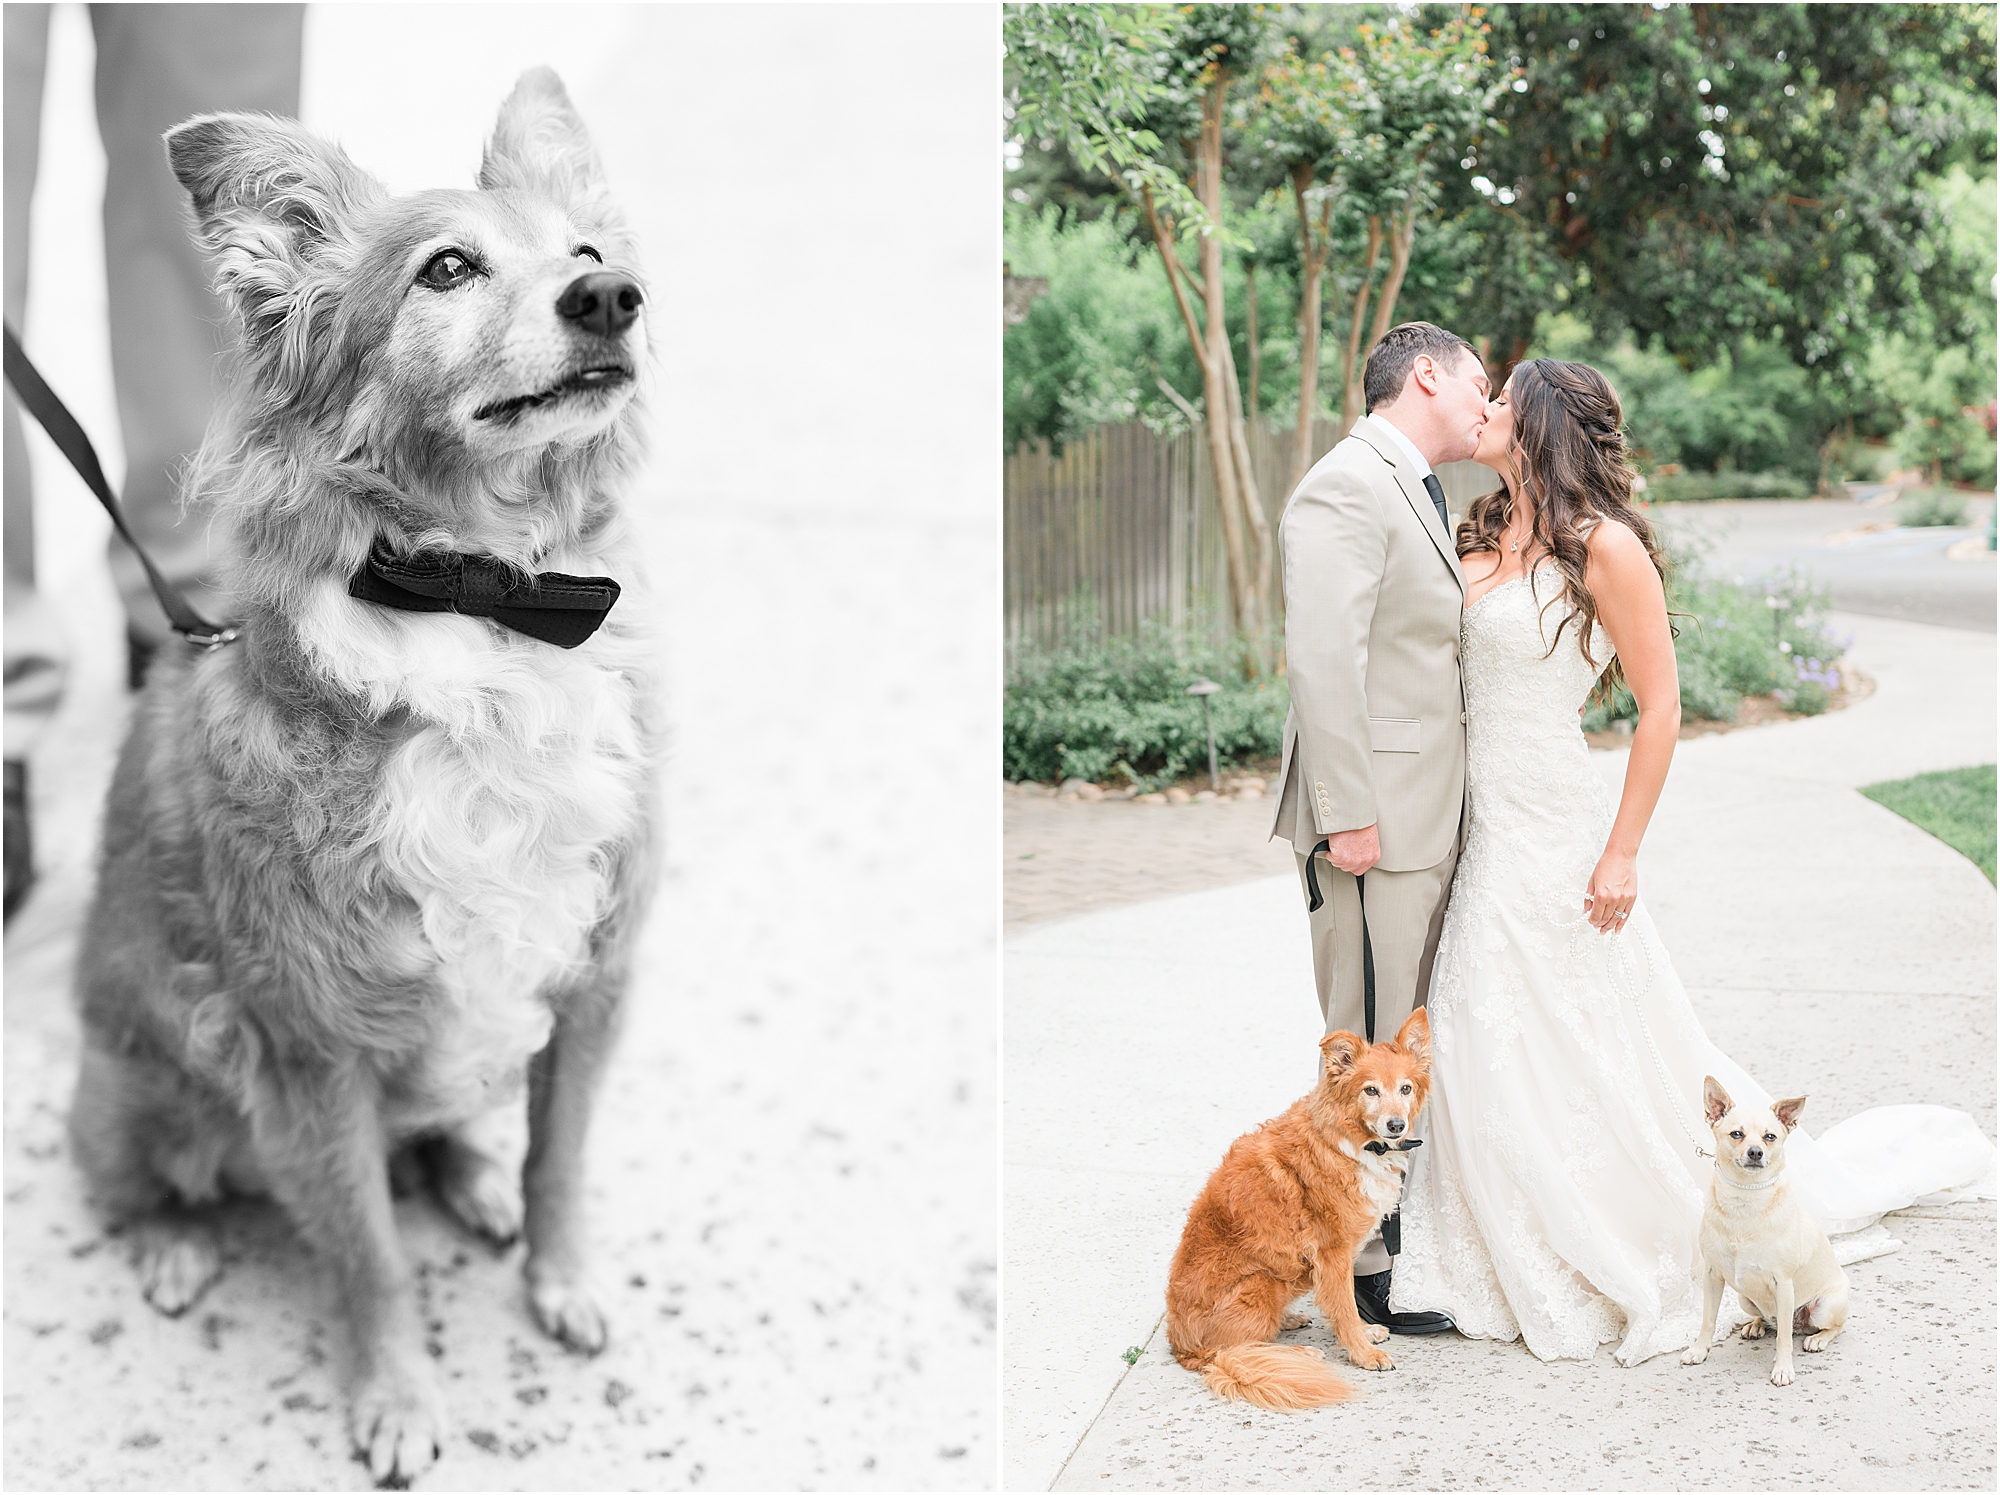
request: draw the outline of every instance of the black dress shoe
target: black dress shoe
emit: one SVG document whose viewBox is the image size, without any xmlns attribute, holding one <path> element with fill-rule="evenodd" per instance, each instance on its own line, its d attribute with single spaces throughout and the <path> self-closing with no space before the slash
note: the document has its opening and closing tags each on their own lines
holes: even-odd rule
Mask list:
<svg viewBox="0 0 2000 1495">
<path fill-rule="evenodd" d="M 1448 1315 L 1435 1312 L 1394 1312 L 1388 1306 L 1392 1272 L 1386 1271 L 1354 1278 L 1354 1295 L 1359 1315 L 1365 1322 L 1388 1328 L 1393 1335 L 1428 1335 L 1455 1329 L 1455 1323 Z"/>
<path fill-rule="evenodd" d="M 8 759 L 4 765 L 4 914 L 9 920 L 34 883 L 34 876 L 26 786 L 25 762 Z"/>
</svg>

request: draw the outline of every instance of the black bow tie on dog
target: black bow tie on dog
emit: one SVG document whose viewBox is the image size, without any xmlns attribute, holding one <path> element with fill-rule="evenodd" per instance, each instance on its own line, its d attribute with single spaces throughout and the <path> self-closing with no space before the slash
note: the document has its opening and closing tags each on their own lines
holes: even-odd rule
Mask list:
<svg viewBox="0 0 2000 1495">
<path fill-rule="evenodd" d="M 1371 1141 L 1363 1144 L 1363 1150 L 1379 1156 L 1384 1155 L 1391 1151 L 1407 1152 L 1423 1145 L 1422 1139 L 1409 1139 L 1405 1138 L 1393 1144 L 1380 1141 Z"/>
<path fill-rule="evenodd" d="M 492 556 L 428 550 L 398 556 L 378 537 L 364 566 L 350 581 L 350 596 L 388 607 L 419 612 L 451 611 L 491 619 L 517 632 L 566 649 L 580 645 L 596 631 L 621 593 L 620 585 L 610 578 L 573 576 L 551 572 L 535 574 L 523 583 L 522 573 Z"/>
</svg>

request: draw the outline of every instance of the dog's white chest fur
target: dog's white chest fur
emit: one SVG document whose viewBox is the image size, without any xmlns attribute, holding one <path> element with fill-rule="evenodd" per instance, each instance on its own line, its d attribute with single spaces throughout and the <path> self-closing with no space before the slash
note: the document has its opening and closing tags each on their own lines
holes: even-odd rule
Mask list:
<svg viewBox="0 0 2000 1495">
<path fill-rule="evenodd" d="M 321 615 L 340 626 L 306 635 L 329 670 L 368 694 L 378 711 L 401 705 L 419 725 L 386 760 L 368 836 L 385 872 L 415 904 L 423 952 L 447 1001 L 434 1017 L 418 1085 L 426 1110 L 462 1114 L 498 1094 L 546 1042 L 554 1020 L 547 996 L 587 961 L 590 934 L 609 908 L 615 859 L 636 829 L 646 766 L 632 678 L 613 666 L 630 647 L 606 634 L 603 648 L 568 651 L 495 632 L 470 618 L 394 614 L 330 597 Z"/>
<path fill-rule="evenodd" d="M 1357 1176 L 1364 1198 L 1378 1217 L 1386 1217 L 1398 1207 L 1405 1177 L 1401 1160 L 1388 1154 L 1376 1154 L 1356 1149 L 1349 1141 L 1341 1140 L 1341 1150 L 1358 1163 Z"/>
</svg>

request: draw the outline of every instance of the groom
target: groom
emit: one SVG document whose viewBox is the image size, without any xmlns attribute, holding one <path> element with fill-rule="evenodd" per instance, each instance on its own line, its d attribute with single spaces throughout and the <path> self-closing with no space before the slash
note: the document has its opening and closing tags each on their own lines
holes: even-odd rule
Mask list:
<svg viewBox="0 0 2000 1495">
<path fill-rule="evenodd" d="M 1304 476 L 1279 524 L 1291 708 L 1284 732 L 1282 787 L 1271 836 L 1291 839 L 1304 881 L 1321 895 L 1309 918 L 1316 982 L 1326 1030 L 1392 1036 L 1427 991 L 1458 848 L 1465 791 L 1465 719 L 1458 650 L 1464 587 L 1434 466 L 1471 457 L 1484 423 L 1489 384 L 1478 356 L 1464 340 L 1426 322 L 1393 327 L 1371 352 L 1363 372 L 1367 415 Z M 1390 1311 L 1391 1254 L 1378 1231 L 1355 1258 L 1355 1299 L 1362 1318 L 1398 1334 L 1429 1334 L 1455 1327 L 1444 1314 Z"/>
</svg>

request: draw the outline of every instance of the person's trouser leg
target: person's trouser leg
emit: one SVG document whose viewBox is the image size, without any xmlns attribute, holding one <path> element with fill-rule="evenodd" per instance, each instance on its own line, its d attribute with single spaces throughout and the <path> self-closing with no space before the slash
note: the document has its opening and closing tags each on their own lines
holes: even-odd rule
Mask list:
<svg viewBox="0 0 2000 1495">
<path fill-rule="evenodd" d="M 1367 1037 L 1362 921 L 1364 897 L 1370 950 L 1375 974 L 1375 1022 L 1371 1041 L 1389 1042 L 1427 993 L 1456 859 L 1455 853 L 1433 867 L 1416 871 L 1369 871 L 1357 886 L 1357 880 L 1321 858 L 1313 868 L 1324 900 L 1321 909 L 1309 914 L 1316 984 L 1326 1032 L 1347 1031 Z M 1355 1275 L 1366 1276 L 1389 1270 L 1391 1259 L 1376 1231 L 1356 1257 Z M 1296 853 L 1302 890 L 1307 888 L 1307 857 Z"/>
<path fill-rule="evenodd" d="M 68 657 L 66 643 L 53 609 L 35 588 L 33 489 L 21 415 L 9 390 L 4 397 L 4 669 L 4 757 L 11 762 L 22 762 L 60 701 Z M 4 308 L 7 325 L 22 333 L 27 297 L 31 204 L 37 166 L 49 19 L 48 5 L 8 4 L 4 11 Z"/>
<path fill-rule="evenodd" d="M 161 139 L 167 129 L 200 112 L 251 110 L 297 116 L 304 7 L 296 5 L 129 5 L 91 6 L 97 48 L 96 100 L 107 163 L 104 221 L 113 371 L 127 463 L 122 499 L 129 526 L 161 570 L 211 621 L 225 621 L 232 611 L 212 576 L 208 515 L 179 510 L 178 476 L 201 441 L 212 407 L 226 311 L 210 289 L 211 269 L 190 236 L 185 192 L 170 172 Z M 135 637 L 157 644 L 169 630 L 137 559 L 114 537 L 110 559 Z"/>
</svg>

